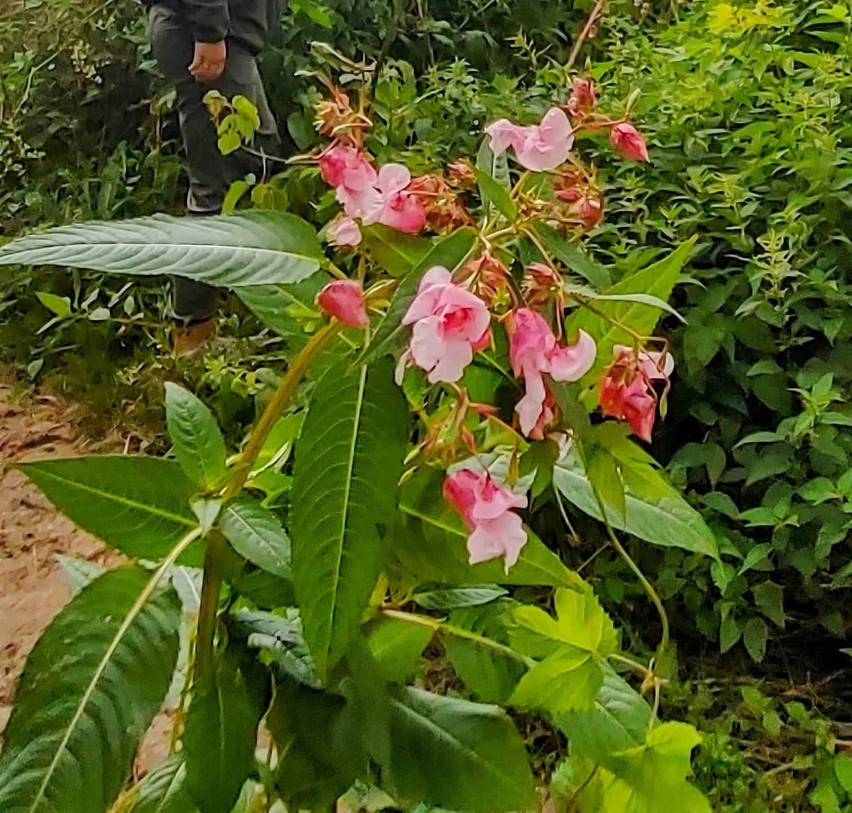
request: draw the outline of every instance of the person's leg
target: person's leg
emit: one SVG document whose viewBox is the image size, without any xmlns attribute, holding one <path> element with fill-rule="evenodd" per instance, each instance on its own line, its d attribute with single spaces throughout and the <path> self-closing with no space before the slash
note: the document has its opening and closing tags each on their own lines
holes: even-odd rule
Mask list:
<svg viewBox="0 0 852 813">
<path fill-rule="evenodd" d="M 214 85 L 204 85 L 195 81 L 187 71 L 193 57 L 194 44 L 192 36 L 180 14 L 169 8 L 155 5 L 150 11 L 149 32 L 153 53 L 164 76 L 176 88 L 176 105 L 185 148 L 189 180 L 187 211 L 189 215 L 203 216 L 220 213 L 229 184 L 251 172 L 259 174 L 264 171 L 263 160 L 242 151 L 223 157 L 218 148 L 218 136 L 203 99 L 209 89 L 216 89 L 229 99 L 238 94 L 248 97 L 258 109 L 261 125 L 255 140 L 259 148 L 268 152 L 277 146 L 277 131 L 253 55 L 237 44 L 228 43 L 228 56 L 224 73 Z M 175 316 L 184 323 L 204 322 L 215 314 L 216 288 L 184 278 L 176 278 L 173 287 Z"/>
</svg>

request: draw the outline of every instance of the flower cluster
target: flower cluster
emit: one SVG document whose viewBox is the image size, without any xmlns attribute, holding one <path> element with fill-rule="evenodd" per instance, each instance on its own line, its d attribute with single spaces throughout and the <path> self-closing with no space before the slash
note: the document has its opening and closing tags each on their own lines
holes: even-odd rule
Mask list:
<svg viewBox="0 0 852 813">
<path fill-rule="evenodd" d="M 596 369 L 597 344 L 584 330 L 568 340 L 562 335 L 566 292 L 558 266 L 542 250 L 544 262 L 529 262 L 517 281 L 518 264 L 490 233 L 480 233 L 479 249 L 455 271 L 436 265 L 422 274 L 416 294 L 401 317 L 401 326 L 408 329 L 408 342 L 396 368 L 399 382 L 409 366 L 421 370 L 430 384 L 448 385 L 461 396 L 452 419 L 454 434 L 464 433 L 464 447 L 475 448 L 473 436 L 463 419 L 469 405 L 490 420 L 499 420 L 494 407 L 469 404 L 462 379 L 478 354 L 497 348 L 496 333 L 503 330 L 508 338 L 508 363 L 522 393 L 514 405 L 514 431 L 532 440 L 542 440 L 560 419 L 552 382 L 577 382 Z M 338 93 L 317 112 L 318 128 L 335 139 L 317 158 L 322 178 L 333 188 L 344 213 L 327 227 L 328 236 L 337 246 L 356 246 L 362 241 L 362 228 L 378 223 L 403 233 L 448 232 L 473 223 L 465 202 L 476 186 L 476 173 L 466 161 L 452 163 L 446 177 L 436 173 L 415 178 L 399 163 L 376 168 L 362 149 L 362 114 L 349 111 L 346 94 Z M 625 118 L 616 121 L 595 112 L 596 90 L 590 78 L 575 80 L 567 104 L 550 108 L 538 124 L 520 125 L 503 118 L 485 128 L 488 143 L 495 156 L 507 152 L 528 172 L 541 173 L 553 194 L 531 198 L 520 192 L 521 216 L 567 229 L 593 229 L 603 218 L 603 197 L 592 170 L 586 169 L 571 155 L 578 130 L 608 130 L 611 144 L 626 158 L 649 161 L 647 146 L 638 131 Z M 496 482 L 491 474 L 462 469 L 446 477 L 443 495 L 457 510 L 469 531 L 468 548 L 471 564 L 502 557 L 507 568 L 516 562 L 527 537 L 517 510 L 526 508 L 527 498 Z M 638 437 L 649 442 L 659 401 L 656 386 L 667 387 L 673 364 L 669 354 L 641 352 L 639 348 L 615 347 L 613 359 L 598 382 L 601 415 L 624 421 Z M 366 328 L 370 320 L 361 283 L 337 279 L 319 293 L 317 306 L 347 326 Z M 524 227 L 511 223 L 500 234 L 522 236 Z"/>
</svg>

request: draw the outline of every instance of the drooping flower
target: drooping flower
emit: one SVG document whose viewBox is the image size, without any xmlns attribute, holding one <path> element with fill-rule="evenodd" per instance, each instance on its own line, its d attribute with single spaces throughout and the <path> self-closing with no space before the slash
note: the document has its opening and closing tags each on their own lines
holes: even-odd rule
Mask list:
<svg viewBox="0 0 852 813">
<path fill-rule="evenodd" d="M 435 267 L 426 272 L 420 283 L 418 293 L 403 319 L 403 324 L 413 326 L 409 349 L 401 361 L 403 365 L 410 359 L 414 364 L 427 372 L 430 383 L 458 381 L 475 353 L 489 344 L 491 316 L 484 303 L 472 293 L 453 283 L 450 272 L 444 267 Z"/>
<path fill-rule="evenodd" d="M 596 350 L 594 341 L 585 331 L 580 331 L 577 342 L 573 346 L 561 347 L 550 327 L 541 315 L 527 308 L 520 308 L 514 315 L 512 332 L 510 338 L 510 362 L 515 375 L 524 378 L 526 393 L 516 406 L 521 429 L 525 435 L 539 439 L 543 434 L 543 429 L 553 417 L 553 402 L 549 401 L 544 375 L 548 375 L 556 381 L 577 381 L 589 370 L 594 362 Z"/>
<path fill-rule="evenodd" d="M 637 436 L 647 442 L 651 440 L 659 400 L 654 388 L 654 381 L 663 381 L 668 388 L 668 380 L 674 368 L 674 361 L 670 353 L 642 352 L 637 355 L 632 347 L 616 346 L 614 350 L 614 360 L 605 373 L 600 387 L 599 402 L 603 414 L 626 422 Z"/>
<path fill-rule="evenodd" d="M 323 179 L 335 189 L 337 200 L 343 205 L 345 213 L 352 218 L 362 218 L 379 207 L 379 194 L 375 187 L 378 179 L 378 173 L 361 151 L 356 148 L 337 144 L 325 151 L 320 157 L 319 164 Z"/>
<path fill-rule="evenodd" d="M 418 233 L 426 223 L 426 213 L 419 199 L 408 191 L 411 180 L 411 175 L 408 169 L 400 164 L 387 164 L 380 169 L 375 185 L 376 197 L 372 209 L 362 216 L 364 224 L 380 223 L 396 230 L 407 233 Z"/>
<path fill-rule="evenodd" d="M 362 234 L 359 225 L 355 220 L 348 216 L 344 215 L 333 222 L 327 229 L 327 235 L 330 242 L 337 247 L 353 247 L 359 245 L 362 240 Z"/>
<path fill-rule="evenodd" d="M 631 123 L 623 122 L 612 127 L 610 134 L 610 142 L 623 156 L 631 160 L 638 160 L 650 162 L 648 151 L 644 139 L 637 129 Z"/>
<path fill-rule="evenodd" d="M 516 159 L 525 168 L 534 171 L 548 171 L 554 169 L 567 161 L 574 140 L 571 125 L 564 110 L 554 107 L 547 112 L 539 125 L 523 126 L 516 125 L 505 119 L 498 120 L 485 129 L 490 138 L 490 146 L 495 155 L 501 154 L 511 147 L 514 151 Z"/>
<path fill-rule="evenodd" d="M 451 503 L 461 516 L 470 532 L 467 543 L 470 564 L 475 564 L 503 557 L 506 572 L 516 563 L 527 538 L 520 516 L 513 510 L 527 508 L 527 497 L 513 492 L 497 483 L 488 472 L 478 472 L 468 469 L 462 469 L 446 477 L 444 482 L 443 493 L 446 500 Z"/>
<path fill-rule="evenodd" d="M 328 314 L 336 318 L 345 325 L 362 329 L 368 327 L 369 321 L 363 290 L 361 284 L 354 280 L 334 280 L 325 286 L 317 296 L 317 305 Z"/>
</svg>

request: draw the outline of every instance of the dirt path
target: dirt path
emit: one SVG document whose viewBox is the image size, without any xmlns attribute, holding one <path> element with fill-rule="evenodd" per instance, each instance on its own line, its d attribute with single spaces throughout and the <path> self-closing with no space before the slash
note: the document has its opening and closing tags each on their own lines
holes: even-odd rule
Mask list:
<svg viewBox="0 0 852 813">
<path fill-rule="evenodd" d="M 51 396 L 15 397 L 9 386 L 0 383 L 0 735 L 7 723 L 17 678 L 31 649 L 42 631 L 69 598 L 69 586 L 56 556 L 70 556 L 103 565 L 114 564 L 120 558 L 58 513 L 26 478 L 11 467 L 16 461 L 74 455 L 93 450 L 92 445 L 77 434 L 75 415 L 78 410 Z M 140 774 L 163 756 L 168 720 L 161 715 L 142 749 L 137 769 Z M 116 439 L 98 446 L 115 449 L 121 443 Z"/>
</svg>

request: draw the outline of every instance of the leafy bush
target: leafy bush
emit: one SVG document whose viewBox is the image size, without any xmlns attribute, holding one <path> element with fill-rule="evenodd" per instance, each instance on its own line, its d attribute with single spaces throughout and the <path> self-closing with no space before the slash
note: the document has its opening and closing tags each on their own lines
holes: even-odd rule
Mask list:
<svg viewBox="0 0 852 813">
<path fill-rule="evenodd" d="M 68 813 L 100 813 L 112 807 L 131 771 L 132 755 L 173 680 L 182 638 L 196 641 L 179 699 L 180 750 L 119 800 L 118 809 L 138 811 L 169 804 L 215 813 L 240 805 L 240 795 L 293 809 L 324 810 L 356 782 L 376 784 L 406 810 L 423 803 L 464 811 L 515 811 L 534 804 L 536 781 L 514 716 L 533 715 L 568 739 L 568 752 L 547 789 L 557 805 L 584 811 L 639 813 L 665 799 L 686 813 L 709 812 L 707 798 L 688 781 L 692 751 L 702 739 L 692 725 L 658 718 L 669 625 L 659 596 L 625 551 L 619 533 L 718 560 L 715 537 L 629 433 L 649 441 L 659 404 L 665 402 L 671 358 L 655 348 L 653 331 L 692 248 L 692 240 L 611 285 L 609 274 L 571 240 L 596 223 L 600 209 L 593 177 L 572 152 L 576 125 L 606 133 L 627 157 L 647 157 L 638 130 L 597 111 L 588 83 L 576 84 L 566 111 L 554 106 L 537 126 L 494 122 L 474 161 L 413 180 L 403 164 L 373 165 L 363 148 L 364 113 L 339 92 L 316 112 L 333 145 L 312 159 L 343 209 L 322 231 L 339 249 L 329 258 L 314 227 L 291 213 L 257 211 L 207 218 L 156 217 L 60 227 L 0 247 L 0 265 L 48 264 L 139 276 L 172 273 L 231 288 L 289 342 L 287 368 L 237 456 L 233 456 L 212 413 L 196 396 L 176 384 L 166 384 L 166 422 L 175 457 L 90 456 L 25 464 L 22 469 L 69 518 L 136 562 L 94 576 L 53 621 L 27 660 L 0 756 L 0 807 L 39 810 L 59 799 Z M 608 544 L 631 567 L 660 617 L 657 657 L 644 662 L 625 654 L 615 625 L 588 584 L 536 535 L 537 513 L 557 505 L 565 518 L 561 535 L 573 534 L 565 503 L 603 527 Z M 422 654 L 433 641 L 441 644 L 458 690 L 446 693 L 425 673 Z M 258 763 L 257 736 L 262 719 L 272 741 Z"/>
<path fill-rule="evenodd" d="M 674 555 L 656 565 L 704 634 L 718 638 L 724 652 L 742 639 L 751 656 L 761 659 L 770 633 L 783 627 L 790 612 L 818 610 L 823 626 L 838 635 L 844 627 L 836 602 L 849 586 L 852 420 L 848 397 L 852 383 L 849 220 L 852 203 L 852 133 L 846 113 L 852 100 L 852 17 L 847 6 L 825 2 L 801 4 L 692 3 L 689 15 L 650 38 L 635 37 L 633 28 L 612 17 L 608 37 L 612 45 L 611 87 L 617 95 L 634 86 L 643 89 L 637 108 L 651 132 L 655 160 L 650 168 L 617 172 L 600 241 L 617 257 L 642 245 L 668 245 L 696 232 L 701 235 L 692 271 L 698 285 L 681 289 L 677 303 L 690 324 L 671 333 L 682 385 L 673 396 L 664 442 L 670 453 L 669 472 L 691 490 L 725 544 L 727 560 L 709 569 Z"/>
</svg>

